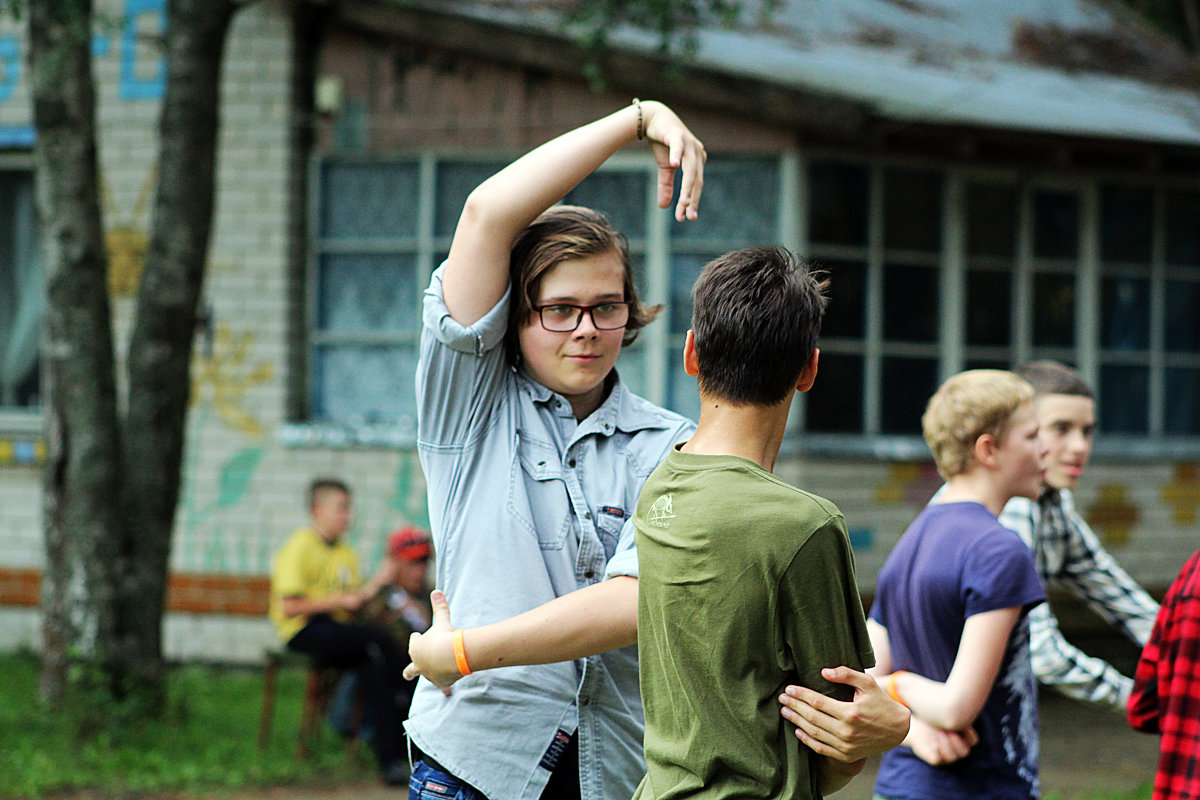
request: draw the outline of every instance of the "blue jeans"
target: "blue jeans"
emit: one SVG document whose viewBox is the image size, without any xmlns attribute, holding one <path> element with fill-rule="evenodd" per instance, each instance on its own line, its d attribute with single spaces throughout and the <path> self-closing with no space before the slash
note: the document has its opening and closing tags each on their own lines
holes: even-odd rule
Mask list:
<svg viewBox="0 0 1200 800">
<path fill-rule="evenodd" d="M 432 766 L 425 761 L 419 760 L 415 762 L 409 782 L 409 800 L 488 800 L 485 796 L 473 787 L 457 778 Z"/>
</svg>

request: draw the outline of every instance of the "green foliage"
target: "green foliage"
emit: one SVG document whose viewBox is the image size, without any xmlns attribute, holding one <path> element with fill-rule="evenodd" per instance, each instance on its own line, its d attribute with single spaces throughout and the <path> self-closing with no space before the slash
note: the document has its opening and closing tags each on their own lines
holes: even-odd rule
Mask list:
<svg viewBox="0 0 1200 800">
<path fill-rule="evenodd" d="M 1142 16 L 1151 24 L 1194 54 L 1200 49 L 1200 3 L 1196 0 L 1120 0 L 1121 4 L 1129 7 Z"/>
<path fill-rule="evenodd" d="M 697 29 L 705 25 L 716 25 L 728 28 L 734 27 L 742 16 L 756 10 L 761 14 L 768 14 L 781 4 L 784 0 L 582 0 L 571 5 L 566 18 L 567 27 L 577 31 L 579 40 L 593 49 L 605 49 L 612 27 L 629 26 L 657 34 L 659 51 L 668 55 L 682 51 L 685 55 L 695 50 Z"/>
<path fill-rule="evenodd" d="M 277 690 L 272 740 L 264 751 L 258 750 L 257 739 L 263 676 L 261 670 L 188 666 L 173 669 L 167 679 L 167 701 L 161 714 L 147 719 L 143 710 L 112 702 L 105 693 L 76 687 L 61 713 L 49 711 L 37 696 L 38 661 L 32 655 L 0 655 L 0 766 L 0 798 L 30 798 L 82 788 L 117 796 L 135 792 L 216 790 L 310 782 L 371 780 L 375 773 L 368 749 L 360 745 L 351 758 L 339 736 L 325 728 L 305 762 L 297 761 L 295 755 L 304 677 L 300 669 L 281 669 Z"/>
</svg>

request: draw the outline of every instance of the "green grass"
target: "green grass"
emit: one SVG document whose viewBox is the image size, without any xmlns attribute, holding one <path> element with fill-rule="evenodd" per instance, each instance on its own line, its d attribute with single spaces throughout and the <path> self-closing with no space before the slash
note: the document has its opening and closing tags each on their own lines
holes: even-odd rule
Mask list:
<svg viewBox="0 0 1200 800">
<path fill-rule="evenodd" d="M 1152 783 L 1149 782 L 1139 788 L 1129 792 L 1099 792 L 1088 795 L 1081 800 L 1150 800 L 1152 793 Z M 1051 792 L 1043 795 L 1041 800 L 1063 800 L 1058 794 Z"/>
<path fill-rule="evenodd" d="M 168 681 L 168 702 L 160 719 L 137 722 L 123 720 L 116 706 L 86 708 L 87 703 L 73 702 L 64 712 L 50 712 L 37 697 L 37 659 L 30 655 L 1 654 L 0 663 L 0 798 L 42 797 L 48 793 L 87 789 L 109 794 L 219 790 L 274 785 L 371 780 L 376 772 L 368 749 L 360 744 L 351 755 L 337 735 L 325 727 L 303 762 L 295 757 L 304 676 L 300 668 L 282 668 L 278 682 L 272 737 L 266 749 L 259 751 L 257 740 L 263 681 L 262 669 L 223 669 L 193 666 L 172 669 Z"/>
</svg>

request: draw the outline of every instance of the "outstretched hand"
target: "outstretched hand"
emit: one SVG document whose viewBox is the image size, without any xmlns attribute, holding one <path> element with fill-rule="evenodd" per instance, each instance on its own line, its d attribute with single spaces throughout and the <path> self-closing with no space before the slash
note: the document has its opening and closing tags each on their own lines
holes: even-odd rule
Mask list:
<svg viewBox="0 0 1200 800">
<path fill-rule="evenodd" d="M 657 201 L 660 208 L 670 207 L 674 189 L 674 178 L 677 170 L 682 170 L 680 191 L 674 217 L 680 222 L 698 219 L 698 207 L 703 185 L 703 172 L 706 159 L 706 152 L 702 143 L 690 131 L 670 108 L 658 101 L 643 101 L 642 106 L 645 117 L 645 134 L 650 143 L 658 168 Z"/>
<path fill-rule="evenodd" d="M 782 715 L 796 726 L 796 736 L 806 745 L 819 754 L 844 762 L 851 762 L 892 749 L 903 741 L 909 729 L 910 713 L 907 708 L 891 699 L 871 675 L 844 667 L 822 669 L 823 678 L 831 682 L 845 684 L 854 687 L 854 696 L 850 702 L 839 701 L 806 687 L 788 685 L 779 699 Z"/>
<path fill-rule="evenodd" d="M 412 633 L 409 640 L 409 655 L 413 662 L 404 668 L 403 676 L 410 681 L 421 675 L 448 694 L 449 687 L 462 677 L 454 656 L 453 633 L 450 617 L 450 610 L 444 593 L 440 590 L 434 590 L 431 595 L 433 618 L 430 628 L 424 633 Z"/>
</svg>

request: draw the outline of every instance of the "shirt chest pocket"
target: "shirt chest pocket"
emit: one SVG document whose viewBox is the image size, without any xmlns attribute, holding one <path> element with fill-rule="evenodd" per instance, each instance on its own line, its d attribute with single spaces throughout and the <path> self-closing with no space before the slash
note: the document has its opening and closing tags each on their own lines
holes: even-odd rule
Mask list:
<svg viewBox="0 0 1200 800">
<path fill-rule="evenodd" d="M 509 482 L 508 510 L 518 524 L 535 537 L 542 549 L 555 550 L 563 548 L 573 527 L 573 512 L 570 504 L 561 457 L 555 448 L 547 444 L 518 437 Z"/>
</svg>

